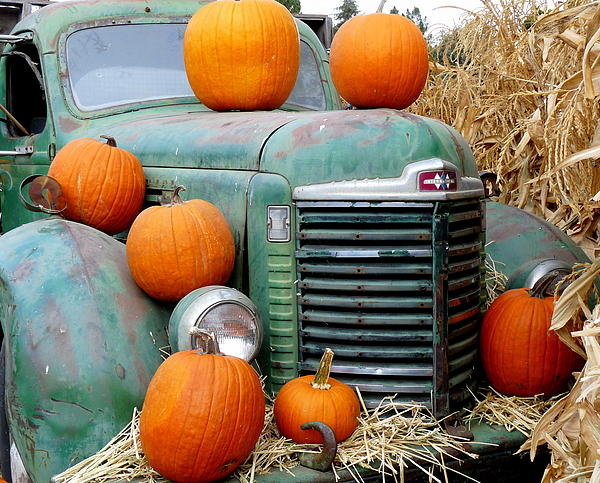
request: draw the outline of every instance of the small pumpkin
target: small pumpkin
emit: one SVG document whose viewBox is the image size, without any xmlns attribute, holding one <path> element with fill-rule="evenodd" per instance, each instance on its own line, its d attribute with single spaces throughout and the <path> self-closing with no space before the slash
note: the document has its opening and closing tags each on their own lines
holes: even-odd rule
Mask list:
<svg viewBox="0 0 600 483">
<path fill-rule="evenodd" d="M 333 40 L 330 53 L 330 69 L 334 84 L 340 95 L 349 103 L 360 108 L 370 108 L 385 107 L 399 109 L 405 109 L 418 98 L 425 85 L 429 68 L 427 44 L 419 28 L 409 18 L 396 14 L 375 13 L 366 15 L 357 15 L 346 22 L 340 27 Z"/>
<path fill-rule="evenodd" d="M 286 383 L 279 392 L 276 398 L 274 406 L 274 415 L 277 427 L 282 435 L 299 443 L 323 444 L 323 439 L 320 433 L 314 429 L 308 430 L 303 430 L 299 427 L 307 422 L 319 421 L 325 423 L 333 430 L 337 442 L 347 439 L 357 427 L 360 408 L 358 398 L 351 387 L 329 376 L 334 353 L 331 349 L 326 348 L 322 357 L 317 372 L 314 376 L 309 375 L 296 378 Z"/>
<path fill-rule="evenodd" d="M 184 35 L 184 56 L 185 68 L 189 83 L 198 99 L 209 108 L 217 111 L 236 110 L 272 110 L 281 106 L 292 91 L 296 81 L 300 59 L 300 47 L 298 30 L 294 18 L 284 6 L 273 0 L 220 0 L 201 7 L 190 20 Z"/>
<path fill-rule="evenodd" d="M 102 135 L 107 143 L 91 138 L 84 138 L 73 140 L 60 149 L 50 166 L 48 174 L 60 183 L 63 197 L 68 205 L 62 215 L 69 220 L 82 223 L 109 234 L 114 234 L 127 230 L 141 209 L 145 193 L 145 178 L 141 162 L 131 153 L 118 147 L 114 138 Z"/>
<path fill-rule="evenodd" d="M 218 480 L 233 472 L 237 466 L 243 462 L 253 449 L 263 428 L 265 411 L 265 401 L 260 381 L 254 369 L 241 358 L 221 355 L 214 337 L 196 328 L 193 334 L 201 339 L 204 350 L 179 351 L 173 354 L 160 365 L 150 383 L 145 398 L 140 418 L 140 440 L 145 456 L 152 467 L 163 476 L 173 481 L 198 483 Z"/>
<path fill-rule="evenodd" d="M 546 294 L 548 287 L 555 281 L 556 273 L 552 272 L 538 280 L 532 289 L 520 288 L 509 290 L 497 297 L 484 315 L 480 337 L 480 348 L 482 364 L 489 381 L 495 389 L 504 394 L 524 397 L 542 394 L 549 396 L 557 394 L 566 389 L 566 384 L 572 376 L 572 372 L 580 369 L 583 363 L 583 359 L 562 342 L 554 331 L 549 331 L 554 307 L 554 298 Z"/>
<path fill-rule="evenodd" d="M 141 289 L 154 298 L 166 301 L 177 301 L 195 289 L 209 285 L 223 285 L 228 280 L 233 268 L 235 256 L 235 248 L 233 236 L 226 220 L 220 211 L 214 205 L 207 201 L 195 199 L 184 202 L 178 193 L 186 188 L 179 186 L 174 191 L 171 203 L 164 206 L 152 206 L 141 212 L 135 220 L 129 232 L 126 244 L 127 261 L 133 278 Z"/>
</svg>

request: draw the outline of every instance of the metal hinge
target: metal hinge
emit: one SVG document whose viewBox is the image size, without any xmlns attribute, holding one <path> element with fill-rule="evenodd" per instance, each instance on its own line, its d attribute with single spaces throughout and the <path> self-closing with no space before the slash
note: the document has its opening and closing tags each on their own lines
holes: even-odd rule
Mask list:
<svg viewBox="0 0 600 483">
<path fill-rule="evenodd" d="M 34 35 L 30 32 L 28 32 L 23 34 L 17 35 L 0 35 L 0 43 L 16 43 L 21 42 L 27 40 L 32 40 Z"/>
<path fill-rule="evenodd" d="M 14 151 L 0 151 L 0 156 L 5 156 L 26 155 L 31 154 L 35 151 L 34 150 L 33 146 L 18 146 L 17 148 L 16 146 Z"/>
</svg>

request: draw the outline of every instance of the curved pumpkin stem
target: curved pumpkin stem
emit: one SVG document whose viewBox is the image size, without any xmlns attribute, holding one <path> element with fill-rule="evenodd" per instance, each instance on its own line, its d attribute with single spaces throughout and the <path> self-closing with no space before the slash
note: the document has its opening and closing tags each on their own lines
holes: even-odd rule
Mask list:
<svg viewBox="0 0 600 483">
<path fill-rule="evenodd" d="M 223 355 L 220 351 L 220 349 L 214 333 L 206 331 L 194 326 L 190 329 L 189 333 L 192 337 L 197 339 L 199 348 L 203 353 L 215 355 Z"/>
<path fill-rule="evenodd" d="M 311 384 L 312 387 L 316 389 L 327 390 L 331 388 L 331 386 L 328 382 L 334 353 L 330 348 L 326 348 L 320 362 L 319 367 Z"/>
<path fill-rule="evenodd" d="M 111 147 L 117 147 L 117 144 L 115 138 L 112 137 L 107 135 L 101 135 L 100 138 L 104 139 L 108 142 L 106 144 Z"/>
<path fill-rule="evenodd" d="M 179 196 L 180 191 L 186 191 L 186 188 L 182 185 L 178 185 L 174 190 L 172 197 L 172 201 L 171 201 L 170 205 L 179 204 L 183 204 L 184 202 L 180 196 L 180 194 Z"/>
<path fill-rule="evenodd" d="M 551 289 L 552 285 L 556 283 L 561 274 L 561 272 L 557 270 L 552 270 L 537 280 L 533 287 L 528 291 L 528 294 L 533 297 L 544 299 L 545 297 L 554 295 L 554 293 Z"/>
</svg>

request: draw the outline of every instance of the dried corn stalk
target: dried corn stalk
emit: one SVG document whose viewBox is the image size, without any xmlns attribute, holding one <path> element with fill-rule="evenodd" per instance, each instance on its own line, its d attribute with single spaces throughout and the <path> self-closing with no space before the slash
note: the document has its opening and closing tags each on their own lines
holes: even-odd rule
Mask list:
<svg viewBox="0 0 600 483">
<path fill-rule="evenodd" d="M 586 303 L 590 295 L 595 289 L 594 282 L 600 274 L 600 257 L 591 264 L 582 264 L 574 266 L 574 271 L 560 283 L 556 292 L 560 292 L 562 286 L 568 283 L 568 285 L 559 298 L 555 305 L 550 329 L 555 331 L 564 343 L 568 345 L 573 350 L 584 357 L 588 356 L 582 347 L 573 336 L 573 331 L 577 330 L 581 328 L 581 314 L 588 309 Z"/>
<path fill-rule="evenodd" d="M 416 113 L 440 119 L 456 128 L 472 146 L 479 168 L 497 172 L 501 188 L 500 201 L 526 209 L 543 217 L 568 233 L 593 259 L 600 249 L 598 222 L 600 211 L 600 1 L 569 1 L 551 11 L 543 2 L 524 0 L 482 0 L 484 7 L 463 17 L 463 23 L 446 37 L 454 41 L 452 53 L 459 65 L 434 64 L 427 88 L 411 109 Z"/>
<path fill-rule="evenodd" d="M 585 301 L 590 290 L 587 284 L 578 282 L 598 273 L 598 261 L 595 262 L 568 287 L 556 303 L 553 326 L 563 328 L 572 323 L 572 319 L 580 310 L 586 318 L 582 328 L 570 334 L 572 340 L 579 339 L 588 358 L 571 391 L 546 412 L 535 428 L 530 439 L 523 445 L 522 450 L 530 450 L 531 459 L 535 457 L 538 445 L 547 444 L 551 451 L 551 461 L 543 476 L 543 483 L 577 481 L 600 482 L 600 304 L 596 305 L 591 313 Z"/>
<path fill-rule="evenodd" d="M 503 273 L 498 265 L 502 264 L 501 262 L 497 262 L 486 252 L 485 265 L 486 270 L 485 275 L 486 297 L 486 308 L 500 295 L 505 291 L 508 279 L 507 275 Z"/>
</svg>

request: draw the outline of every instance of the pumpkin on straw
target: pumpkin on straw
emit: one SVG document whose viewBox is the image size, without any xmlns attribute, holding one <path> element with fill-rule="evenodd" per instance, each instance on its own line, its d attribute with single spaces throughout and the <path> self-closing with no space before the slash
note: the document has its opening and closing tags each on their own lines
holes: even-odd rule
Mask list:
<svg viewBox="0 0 600 483">
<path fill-rule="evenodd" d="M 149 385 L 140 418 L 140 439 L 144 453 L 149 463 L 157 472 L 175 482 L 201 483 L 221 479 L 234 471 L 246 458 L 255 446 L 263 427 L 265 411 L 265 402 L 261 383 L 254 369 L 243 359 L 221 354 L 214 336 L 194 327 L 190 335 L 197 336 L 204 345 L 204 350 L 181 351 L 174 354 L 160 365 Z"/>
<path fill-rule="evenodd" d="M 550 286 L 556 279 L 556 272 L 551 272 L 536 282 L 532 289 L 522 288 L 509 290 L 498 297 L 491 305 L 484 317 L 480 336 L 481 358 L 484 370 L 492 386 L 501 393 L 514 396 L 555 395 L 566 389 L 566 385 L 573 372 L 581 368 L 584 361 L 560 340 L 554 331 L 549 333 L 554 305 L 554 298 L 546 293 Z"/>
<path fill-rule="evenodd" d="M 309 375 L 296 378 L 286 383 L 277 395 L 274 405 L 274 416 L 278 429 L 282 435 L 299 443 L 323 443 L 323 438 L 317 430 L 303 430 L 299 427 L 307 422 L 319 421 L 328 425 L 334 432 L 337 442 L 341 442 L 350 436 L 357 427 L 360 406 L 358 398 L 351 387 L 329 376 L 334 352 L 327 347 L 322 357 L 317 372 L 314 376 Z"/>
</svg>

